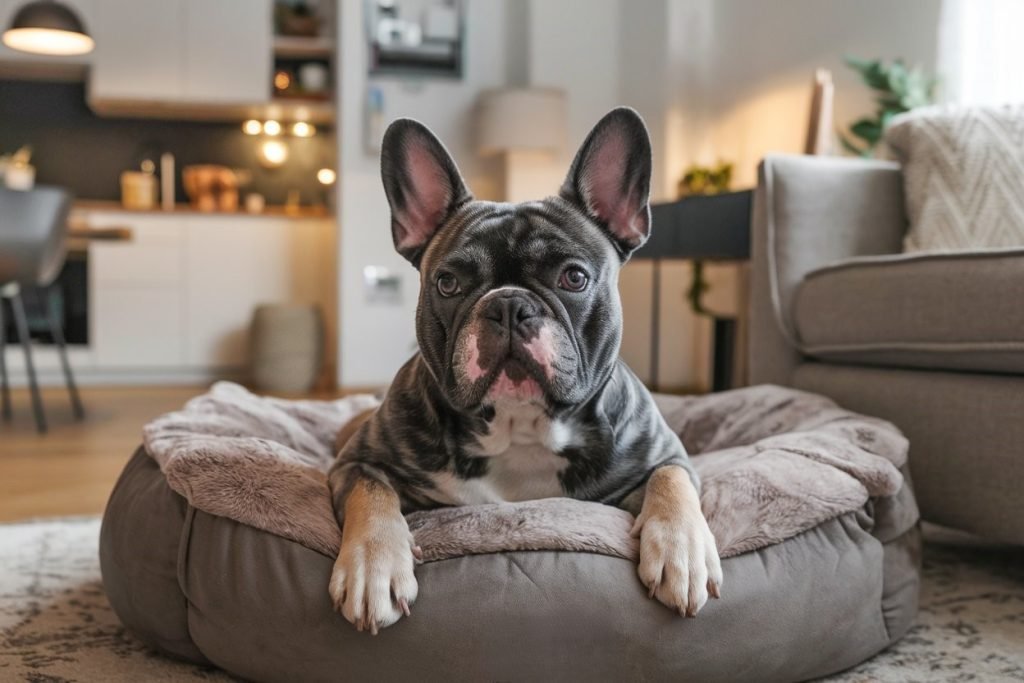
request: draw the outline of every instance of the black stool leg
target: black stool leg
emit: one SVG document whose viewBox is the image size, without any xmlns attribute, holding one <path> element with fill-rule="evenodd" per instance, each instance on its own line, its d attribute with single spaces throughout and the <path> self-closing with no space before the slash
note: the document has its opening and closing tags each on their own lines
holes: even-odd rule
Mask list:
<svg viewBox="0 0 1024 683">
<path fill-rule="evenodd" d="M 46 433 L 47 427 L 44 409 L 36 377 L 31 348 L 31 342 L 25 310 L 20 292 L 15 292 L 11 299 L 12 309 L 19 338 L 23 346 L 36 424 L 39 433 Z"/>
<path fill-rule="evenodd" d="M 80 420 L 84 418 L 84 410 L 67 355 L 66 342 L 63 333 L 61 322 L 56 318 L 48 296 L 43 296 L 46 316 L 53 341 L 57 346 L 74 415 L 76 419 Z"/>
<path fill-rule="evenodd" d="M 7 372 L 5 355 L 6 349 L 6 325 L 4 315 L 4 297 L 0 295 L 0 414 L 5 421 L 10 420 L 12 416 L 10 390 Z"/>
</svg>

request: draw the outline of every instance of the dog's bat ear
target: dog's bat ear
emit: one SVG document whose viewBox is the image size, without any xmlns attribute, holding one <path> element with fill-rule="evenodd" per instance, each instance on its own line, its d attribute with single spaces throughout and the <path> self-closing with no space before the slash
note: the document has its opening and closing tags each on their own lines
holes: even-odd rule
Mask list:
<svg viewBox="0 0 1024 683">
<path fill-rule="evenodd" d="M 443 145 L 426 126 L 412 119 L 398 119 L 389 126 L 382 141 L 381 176 L 392 214 L 391 229 L 396 250 L 418 268 L 424 250 L 436 231 L 459 206 L 472 199 L 456 165 Z"/>
<path fill-rule="evenodd" d="M 641 118 L 632 108 L 619 107 L 606 114 L 592 130 L 577 153 L 559 193 L 561 197 L 574 203 L 606 230 L 624 258 L 646 241 L 650 233 L 651 219 L 649 196 L 652 161 L 651 145 L 647 130 Z"/>
</svg>

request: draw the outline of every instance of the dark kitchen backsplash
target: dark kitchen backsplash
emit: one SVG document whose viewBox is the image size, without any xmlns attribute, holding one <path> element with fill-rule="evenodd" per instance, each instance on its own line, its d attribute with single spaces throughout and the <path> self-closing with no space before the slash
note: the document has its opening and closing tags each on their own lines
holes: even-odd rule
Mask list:
<svg viewBox="0 0 1024 683">
<path fill-rule="evenodd" d="M 0 80 L 0 153 L 11 153 L 26 143 L 33 147 L 32 163 L 37 168 L 37 183 L 67 186 L 81 199 L 120 200 L 120 173 L 125 170 L 138 170 L 143 158 L 156 159 L 159 169 L 159 155 L 166 151 L 175 155 L 177 202 L 188 201 L 181 186 L 181 169 L 186 165 L 210 163 L 251 170 L 253 181 L 242 189 L 242 194 L 255 192 L 265 195 L 268 204 L 284 204 L 290 190 L 299 190 L 302 205 L 325 203 L 325 190 L 316 180 L 317 169 L 334 166 L 334 135 L 320 126 L 313 138 L 283 137 L 289 148 L 289 158 L 282 167 L 270 170 L 259 165 L 257 154 L 261 138 L 242 133 L 241 124 L 100 117 L 87 108 L 84 83 Z"/>
</svg>

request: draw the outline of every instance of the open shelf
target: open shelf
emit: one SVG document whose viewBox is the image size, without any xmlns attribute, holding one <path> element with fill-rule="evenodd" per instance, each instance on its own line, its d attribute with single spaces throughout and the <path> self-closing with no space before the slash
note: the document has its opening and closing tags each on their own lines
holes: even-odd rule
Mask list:
<svg viewBox="0 0 1024 683">
<path fill-rule="evenodd" d="M 273 40 L 274 55 L 279 58 L 292 59 L 329 59 L 334 55 L 335 43 L 334 39 L 323 37 L 309 37 L 275 36 Z"/>
</svg>

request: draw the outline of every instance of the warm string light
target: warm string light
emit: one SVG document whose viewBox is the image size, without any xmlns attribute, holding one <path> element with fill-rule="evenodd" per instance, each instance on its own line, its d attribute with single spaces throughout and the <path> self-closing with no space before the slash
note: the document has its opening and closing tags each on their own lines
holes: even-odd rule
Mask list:
<svg viewBox="0 0 1024 683">
<path fill-rule="evenodd" d="M 262 122 L 256 119 L 250 119 L 242 122 L 242 131 L 247 135 L 254 136 L 263 135 L 271 139 L 264 140 L 259 147 L 259 158 L 261 165 L 270 168 L 276 168 L 282 166 L 287 160 L 289 153 L 288 146 L 279 138 L 285 132 L 285 128 L 279 121 L 271 119 Z M 315 126 L 305 121 L 298 121 L 290 124 L 288 130 L 292 136 L 302 138 L 309 138 L 315 135 L 316 131 Z M 336 178 L 334 171 L 328 168 L 322 168 L 317 173 L 317 180 L 326 186 L 334 183 Z"/>
<path fill-rule="evenodd" d="M 315 133 L 315 127 L 307 122 L 300 121 L 292 124 L 292 134 L 297 137 L 301 137 L 305 138 L 312 137 Z"/>
<path fill-rule="evenodd" d="M 288 90 L 292 83 L 292 77 L 287 71 L 281 70 L 276 72 L 273 80 L 274 86 L 277 90 L 282 91 Z"/>
<path fill-rule="evenodd" d="M 260 149 L 261 161 L 263 165 L 272 168 L 278 167 L 284 164 L 288 157 L 288 150 L 286 145 L 282 142 L 278 140 L 267 140 L 262 143 Z"/>
<path fill-rule="evenodd" d="M 275 120 L 269 120 L 262 122 L 255 119 L 251 119 L 243 122 L 242 129 L 245 134 L 254 136 L 262 134 L 274 137 L 281 135 L 285 129 L 281 123 Z M 316 128 L 314 125 L 304 121 L 298 121 L 290 125 L 290 134 L 296 137 L 306 138 L 313 137 L 316 133 Z"/>
</svg>

